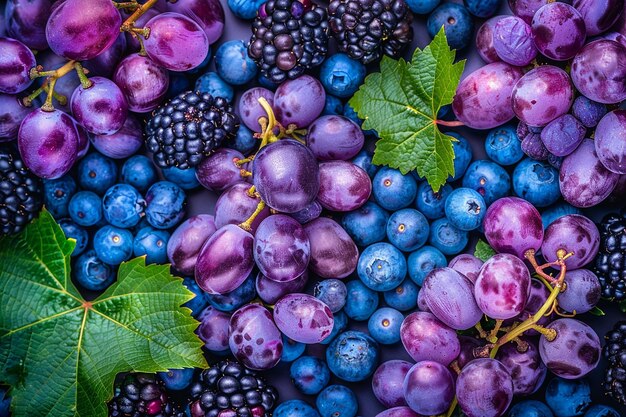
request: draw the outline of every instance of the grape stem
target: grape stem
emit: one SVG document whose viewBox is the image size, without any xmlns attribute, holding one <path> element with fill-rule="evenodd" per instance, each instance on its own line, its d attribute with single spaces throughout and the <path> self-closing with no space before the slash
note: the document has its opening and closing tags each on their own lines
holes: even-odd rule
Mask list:
<svg viewBox="0 0 626 417">
<path fill-rule="evenodd" d="M 158 0 L 149 0 L 141 6 L 140 4 L 133 13 L 123 23 L 120 28 L 120 32 L 131 32 L 134 27 L 134 23 L 148 10 L 156 4 Z"/>
<path fill-rule="evenodd" d="M 118 9 L 122 9 L 133 10 L 133 11 L 140 7 L 139 3 L 135 0 L 130 0 L 132 1 L 124 2 L 113 2 L 114 6 Z"/>
<path fill-rule="evenodd" d="M 238 226 L 244 230 L 250 232 L 252 228 L 251 227 L 252 224 L 256 218 L 261 212 L 265 207 L 265 203 L 261 200 L 260 200 L 257 206 L 257 207 L 250 217 L 245 221 L 244 222 L 239 224 Z"/>
<path fill-rule="evenodd" d="M 436 119 L 435 122 L 436 124 L 449 127 L 454 127 L 465 126 L 465 124 L 463 122 L 459 121 L 448 121 Z"/>
<path fill-rule="evenodd" d="M 89 71 L 84 68 L 83 67 L 79 62 L 74 63 L 74 67 L 76 71 L 82 86 L 85 90 L 93 86 L 93 82 L 88 79 L 86 75 Z"/>
</svg>

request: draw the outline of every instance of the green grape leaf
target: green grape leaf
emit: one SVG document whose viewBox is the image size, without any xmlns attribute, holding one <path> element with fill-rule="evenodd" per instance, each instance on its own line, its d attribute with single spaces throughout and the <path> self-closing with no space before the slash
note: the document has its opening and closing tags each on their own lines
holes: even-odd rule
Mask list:
<svg viewBox="0 0 626 417">
<path fill-rule="evenodd" d="M 362 126 L 364 130 L 374 129 L 379 136 L 372 163 L 399 169 L 404 174 L 413 170 L 426 179 L 436 193 L 450 175 L 454 175 L 454 152 L 452 142 L 456 139 L 441 132 L 438 127 L 437 114 L 442 107 L 451 103 L 465 65 L 465 60 L 454 63 L 456 52 L 448 46 L 443 27 L 430 44 L 422 50 L 416 49 L 411 62 L 384 57 L 380 65 L 380 72 L 371 74 L 366 78 L 364 83 L 351 99 L 350 104 L 364 122 Z"/>
<path fill-rule="evenodd" d="M 70 257 L 76 242 L 67 239 L 50 214 L 45 211 L 18 236 L 0 238 L 0 382 L 11 385 L 11 404 L 13 417 L 107 417 L 107 401 L 112 397 L 114 379 L 117 373 L 127 371 L 152 372 L 178 368 L 207 366 L 201 350 L 202 341 L 193 333 L 199 323 L 191 317 L 190 309 L 179 307 L 194 297 L 184 286 L 181 280 L 170 275 L 168 265 L 145 265 L 145 258 L 137 258 L 120 265 L 117 281 L 95 300 L 87 301 L 81 296 L 70 280 Z"/>
<path fill-rule="evenodd" d="M 595 316 L 605 316 L 606 314 L 604 311 L 597 306 L 594 306 L 591 310 L 587 311 L 591 314 Z"/>
<path fill-rule="evenodd" d="M 486 261 L 496 254 L 495 250 L 487 243 L 481 239 L 479 239 L 476 245 L 474 256 L 478 258 L 484 262 Z"/>
</svg>

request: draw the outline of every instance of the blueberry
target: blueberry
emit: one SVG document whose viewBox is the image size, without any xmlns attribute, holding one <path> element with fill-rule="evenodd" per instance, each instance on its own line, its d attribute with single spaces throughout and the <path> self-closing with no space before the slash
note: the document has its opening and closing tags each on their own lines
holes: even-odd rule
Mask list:
<svg viewBox="0 0 626 417">
<path fill-rule="evenodd" d="M 384 292 L 383 296 L 386 304 L 391 307 L 400 311 L 408 311 L 417 307 L 417 298 L 419 291 L 419 289 L 413 281 L 407 278 L 399 286 L 394 289 Z"/>
<path fill-rule="evenodd" d="M 467 231 L 460 230 L 452 224 L 448 218 L 443 218 L 434 221 L 431 225 L 429 239 L 429 243 L 446 255 L 457 255 L 467 246 L 469 239 Z"/>
<path fill-rule="evenodd" d="M 473 157 L 472 151 L 468 140 L 464 137 L 454 132 L 446 132 L 446 134 L 458 140 L 452 142 L 454 153 L 454 176 L 449 177 L 448 181 L 455 181 L 463 177 Z"/>
<path fill-rule="evenodd" d="M 186 389 L 191 383 L 193 378 L 194 372 L 194 368 L 186 368 L 184 369 L 172 369 L 165 372 L 159 372 L 158 374 L 160 378 L 163 382 L 166 388 L 171 390 L 178 391 Z"/>
<path fill-rule="evenodd" d="M 225 81 L 215 72 L 207 72 L 198 78 L 195 85 L 195 90 L 203 94 L 207 93 L 214 97 L 221 97 L 225 99 L 229 102 L 232 102 L 234 97 L 234 91 L 232 86 Z"/>
<path fill-rule="evenodd" d="M 268 0 L 228 0 L 228 6 L 234 15 L 242 19 L 250 20 L 255 18 L 258 10 L 261 5 Z"/>
<path fill-rule="evenodd" d="M 326 94 L 325 105 L 324 109 L 322 113 L 324 115 L 343 115 L 343 104 L 340 99 L 330 94 Z"/>
<path fill-rule="evenodd" d="M 360 279 L 366 286 L 375 291 L 388 291 L 398 286 L 404 279 L 407 273 L 407 266 L 405 257 L 397 248 L 390 244 L 385 242 L 378 242 L 367 247 L 362 252 L 359 258 L 357 266 L 357 272 Z"/>
<path fill-rule="evenodd" d="M 494 162 L 485 160 L 479 160 L 473 162 L 468 168 L 462 182 L 463 187 L 471 188 L 478 192 L 484 199 L 488 206 L 498 199 L 508 195 L 511 188 L 511 180 L 509 175 L 504 168 Z"/>
<path fill-rule="evenodd" d="M 384 240 L 386 233 L 386 227 L 389 217 L 389 213 L 373 202 L 369 201 L 357 209 L 344 215 L 342 221 L 342 226 L 358 246 L 366 246 Z"/>
<path fill-rule="evenodd" d="M 358 410 L 357 398 L 353 391 L 347 387 L 342 385 L 330 385 L 323 390 L 318 396 L 316 400 L 316 405 L 321 417 L 355 417 Z"/>
<path fill-rule="evenodd" d="M 335 279 L 326 279 L 317 283 L 314 288 L 314 296 L 326 304 L 334 314 L 343 308 L 346 302 L 347 294 L 347 290 L 345 285 L 341 280 Z"/>
<path fill-rule="evenodd" d="M 133 252 L 135 257 L 146 256 L 146 264 L 163 264 L 168 261 L 167 254 L 167 246 L 170 236 L 168 231 L 155 229 L 151 227 L 145 227 L 137 233 L 133 241 Z"/>
<path fill-rule="evenodd" d="M 122 228 L 130 228 L 136 225 L 140 220 L 143 215 L 144 209 L 146 204 L 141 195 L 133 186 L 126 184 L 117 184 L 107 190 L 102 200 L 103 211 L 104 217 L 108 223 L 114 226 Z"/>
<path fill-rule="evenodd" d="M 348 118 L 354 122 L 359 126 L 362 127 L 363 121 L 363 120 L 359 118 L 358 114 L 356 112 L 349 103 L 345 103 L 343 115 L 344 116 Z M 372 135 L 376 135 L 376 132 L 373 130 L 367 130 L 363 132 L 366 134 Z"/>
<path fill-rule="evenodd" d="M 281 359 L 282 362 L 292 362 L 298 358 L 304 353 L 306 346 L 304 343 L 297 342 L 289 338 L 283 334 L 282 336 L 283 344 L 283 349 Z"/>
<path fill-rule="evenodd" d="M 337 335 L 342 332 L 347 328 L 348 322 L 348 316 L 342 311 L 333 314 L 334 321 L 332 330 L 330 334 L 322 341 L 319 343 L 326 345 L 332 342 Z"/>
<path fill-rule="evenodd" d="M 279 404 L 277 408 L 273 411 L 273 417 L 320 417 L 319 413 L 312 407 L 307 403 L 301 400 L 296 399 L 292 399 Z"/>
<path fill-rule="evenodd" d="M 328 366 L 333 374 L 346 381 L 353 382 L 361 381 L 371 376 L 376 368 L 379 358 L 379 348 L 377 343 L 371 336 L 359 331 L 347 331 L 338 335 L 336 339 L 330 344 L 326 352 L 326 359 Z"/>
<path fill-rule="evenodd" d="M 208 306 L 208 301 L 205 297 L 205 292 L 200 289 L 196 282 L 194 278 L 190 277 L 186 277 L 183 281 L 183 285 L 191 292 L 196 296 L 182 306 L 191 310 L 193 316 L 195 317 L 203 310 Z"/>
<path fill-rule="evenodd" d="M 102 218 L 102 200 L 98 195 L 90 191 L 80 191 L 71 198 L 68 211 L 71 218 L 78 225 L 85 227 L 96 225 Z"/>
<path fill-rule="evenodd" d="M 447 266 L 447 261 L 444 254 L 437 248 L 430 246 L 425 246 L 409 255 L 407 263 L 409 276 L 413 282 L 419 286 L 421 286 L 427 275 L 434 269 Z"/>
<path fill-rule="evenodd" d="M 99 153 L 94 152 L 87 155 L 79 162 L 77 174 L 79 184 L 82 189 L 95 192 L 100 195 L 104 194 L 107 190 L 116 183 L 118 174 L 117 166 L 114 160 Z"/>
<path fill-rule="evenodd" d="M 612 407 L 605 405 L 597 404 L 591 406 L 587 411 L 583 417 L 621 417 L 620 413 Z"/>
<path fill-rule="evenodd" d="M 472 38 L 473 26 L 472 17 L 467 9 L 462 5 L 454 3 L 444 3 L 437 7 L 429 16 L 426 24 L 428 33 L 433 39 L 443 25 L 449 46 L 453 49 L 462 49 L 468 46 Z"/>
<path fill-rule="evenodd" d="M 589 128 L 594 128 L 608 111 L 606 105 L 591 100 L 582 95 L 576 98 L 572 106 L 572 115 L 576 117 L 583 125 Z"/>
<path fill-rule="evenodd" d="M 458 188 L 451 193 L 446 200 L 445 205 L 445 209 L 446 217 L 453 226 L 463 231 L 469 231 L 477 229 L 482 223 L 486 210 L 486 205 L 482 196 L 475 190 L 468 188 Z"/>
<path fill-rule="evenodd" d="M 122 262 L 131 258 L 133 250 L 133 237 L 131 232 L 125 229 L 118 228 L 113 226 L 108 225 L 99 229 L 95 234 L 93 240 L 93 247 L 98 257 L 104 262 L 111 265 L 118 265 Z"/>
<path fill-rule="evenodd" d="M 204 294 L 207 300 L 215 309 L 226 312 L 233 312 L 245 304 L 253 300 L 257 296 L 255 282 L 256 272 L 252 271 L 243 283 L 233 291 L 223 294 Z"/>
<path fill-rule="evenodd" d="M 151 226 L 160 229 L 165 229 L 170 228 L 178 224 L 183 218 L 185 214 L 186 200 L 186 196 L 183 190 L 174 183 L 166 181 L 160 181 L 151 186 L 147 192 L 145 198 L 147 205 L 145 209 L 146 218 Z"/>
<path fill-rule="evenodd" d="M 581 210 L 565 202 L 559 202 L 547 208 L 541 213 L 543 225 L 544 230 L 554 221 L 560 217 L 571 214 L 582 214 Z"/>
<path fill-rule="evenodd" d="M 249 154 L 258 144 L 258 140 L 254 137 L 254 133 L 244 125 L 240 125 L 240 126 L 234 139 L 228 146 L 238 151 L 245 155 Z"/>
<path fill-rule="evenodd" d="M 363 169 L 368 175 L 372 180 L 378 171 L 379 167 L 372 163 L 372 155 L 363 148 L 352 160 L 353 163 Z"/>
<path fill-rule="evenodd" d="M 346 304 L 344 308 L 344 311 L 349 318 L 358 321 L 364 321 L 368 319 L 378 306 L 379 300 L 378 293 L 368 288 L 359 280 L 352 280 L 347 283 L 346 286 L 348 292 Z"/>
<path fill-rule="evenodd" d="M 546 403 L 551 409 L 556 417 L 573 417 L 582 415 L 592 404 L 590 384 L 587 379 L 570 380 L 557 377 L 549 382 L 546 389 L 545 396 Z"/>
<path fill-rule="evenodd" d="M 403 314 L 392 308 L 384 307 L 375 311 L 369 319 L 368 324 L 368 330 L 370 335 L 379 343 L 386 345 L 394 344 L 400 341 L 400 327 L 404 319 Z"/>
<path fill-rule="evenodd" d="M 448 184 L 444 184 L 436 194 L 427 182 L 421 182 L 418 187 L 415 203 L 418 210 L 426 217 L 431 220 L 437 219 L 443 217 L 445 214 L 445 202 L 449 194 L 452 192 L 453 188 Z"/>
<path fill-rule="evenodd" d="M 536 400 L 525 400 L 518 403 L 511 407 L 509 411 L 508 417 L 554 417 L 553 413 L 548 406 L 541 402 Z"/>
<path fill-rule="evenodd" d="M 516 127 L 509 124 L 491 130 L 487 136 L 485 142 L 485 148 L 487 156 L 499 165 L 507 166 L 512 165 L 520 161 L 524 156 L 521 146 L 521 141 L 517 134 Z"/>
<path fill-rule="evenodd" d="M 78 285 L 88 290 L 97 291 L 107 288 L 115 279 L 115 272 L 112 266 L 102 261 L 97 255 L 95 250 L 91 249 L 79 256 L 74 265 L 73 272 Z"/>
<path fill-rule="evenodd" d="M 257 73 L 257 65 L 248 55 L 247 47 L 243 41 L 239 40 L 233 40 L 223 43 L 218 49 L 215 56 L 215 64 L 217 72 L 221 78 L 230 84 L 235 85 L 242 85 L 247 83 L 253 79 Z"/>
<path fill-rule="evenodd" d="M 77 256 L 84 252 L 88 244 L 89 237 L 87 231 L 69 218 L 59 219 L 58 224 L 62 229 L 66 237 L 76 240 L 76 245 L 71 255 L 72 256 Z"/>
<path fill-rule="evenodd" d="M 406 0 L 407 4 L 412 11 L 417 14 L 429 14 L 440 4 L 441 0 Z"/>
<path fill-rule="evenodd" d="M 352 96 L 363 82 L 366 74 L 366 69 L 364 65 L 342 53 L 337 53 L 327 58 L 322 64 L 320 72 L 320 81 L 328 93 L 341 98 L 347 98 Z"/>
<path fill-rule="evenodd" d="M 410 208 L 406 208 L 393 213 L 389 218 L 386 228 L 386 234 L 391 244 L 401 251 L 408 252 L 416 250 L 425 244 L 428 238 L 429 230 L 429 223 L 425 216 L 417 210 Z"/>
<path fill-rule="evenodd" d="M 559 181 L 559 171 L 547 163 L 526 158 L 517 165 L 513 173 L 513 188 L 516 195 L 528 201 L 536 207 L 546 207 L 556 202 L 561 196 Z"/>
<path fill-rule="evenodd" d="M 417 183 L 411 174 L 404 175 L 398 170 L 387 167 L 382 167 L 375 176 L 372 183 L 372 193 L 379 205 L 388 210 L 394 211 L 409 206 L 415 200 L 417 192 Z"/>
<path fill-rule="evenodd" d="M 70 200 L 77 190 L 76 184 L 73 178 L 68 175 L 66 175 L 60 178 L 52 180 L 44 180 L 44 204 L 47 209 L 54 218 L 58 219 L 69 215 L 68 209 Z"/>
<path fill-rule="evenodd" d="M 121 171 L 120 182 L 128 184 L 136 188 L 139 192 L 144 193 L 153 184 L 158 180 L 157 172 L 152 162 L 152 160 L 145 156 L 141 155 L 135 155 L 127 160 L 123 165 Z"/>
<path fill-rule="evenodd" d="M 464 0 L 464 3 L 470 13 L 475 16 L 481 18 L 487 18 L 492 16 L 499 10 L 502 0 Z"/>
<path fill-rule="evenodd" d="M 277 87 L 281 84 L 278 84 L 272 81 L 272 80 L 261 74 L 260 75 L 259 73 L 258 80 L 260 86 L 273 91 L 277 89 Z"/>
<path fill-rule="evenodd" d="M 165 179 L 166 180 L 176 184 L 184 190 L 191 190 L 201 186 L 196 176 L 196 168 L 192 167 L 187 169 L 180 169 L 176 167 L 162 168 L 162 172 Z"/>
<path fill-rule="evenodd" d="M 314 395 L 319 393 L 323 388 L 327 386 L 330 380 L 330 372 L 325 362 L 318 358 L 311 356 L 302 356 L 293 362 L 290 368 L 290 377 L 295 387 L 302 393 L 308 395 Z"/>
</svg>

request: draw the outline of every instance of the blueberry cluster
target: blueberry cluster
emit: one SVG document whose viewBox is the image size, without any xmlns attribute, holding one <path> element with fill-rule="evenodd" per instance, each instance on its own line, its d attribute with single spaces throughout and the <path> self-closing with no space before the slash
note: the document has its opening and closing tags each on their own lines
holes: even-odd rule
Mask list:
<svg viewBox="0 0 626 417">
<path fill-rule="evenodd" d="M 599 225 L 599 229 L 601 234 L 600 248 L 596 260 L 595 271 L 599 279 L 602 286 L 602 294 L 605 298 L 620 301 L 626 299 L 626 211 L 619 214 L 610 214 L 606 216 Z"/>
<path fill-rule="evenodd" d="M 169 399 L 163 383 L 153 374 L 133 374 L 132 373 L 124 376 L 115 387 L 113 399 L 109 403 L 109 417 L 145 417 L 149 416 L 158 417 L 183 417 L 185 414 L 177 409 L 176 407 Z"/>
<path fill-rule="evenodd" d="M 606 393 L 618 402 L 622 404 L 626 404 L 626 321 L 620 321 L 615 324 L 612 330 L 605 335 L 606 342 L 603 353 L 608 362 L 608 367 L 603 384 Z"/>
</svg>

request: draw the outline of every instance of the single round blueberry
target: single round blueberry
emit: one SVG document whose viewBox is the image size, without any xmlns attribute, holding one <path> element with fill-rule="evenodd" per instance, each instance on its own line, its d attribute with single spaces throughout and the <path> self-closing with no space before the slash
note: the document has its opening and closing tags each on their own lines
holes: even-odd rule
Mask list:
<svg viewBox="0 0 626 417">
<path fill-rule="evenodd" d="M 69 218 L 63 218 L 58 221 L 59 226 L 61 227 L 66 237 L 76 240 L 76 245 L 71 255 L 72 256 L 77 256 L 84 252 L 88 244 L 89 236 L 86 230 L 77 224 Z"/>
<path fill-rule="evenodd" d="M 420 14 L 429 14 L 440 4 L 441 0 L 406 0 L 407 4 L 413 13 Z"/>
<path fill-rule="evenodd" d="M 257 75 L 257 65 L 248 55 L 247 47 L 243 41 L 239 40 L 233 40 L 223 43 L 218 49 L 215 56 L 215 64 L 217 72 L 221 78 L 231 85 L 242 85 L 251 81 Z"/>
<path fill-rule="evenodd" d="M 146 227 L 138 231 L 133 242 L 133 252 L 135 257 L 146 256 L 146 264 L 163 264 L 168 262 L 167 251 L 167 244 L 170 237 L 170 233 L 164 230 L 160 230 L 150 227 Z"/>
<path fill-rule="evenodd" d="M 368 330 L 370 335 L 379 343 L 386 345 L 394 344 L 400 341 L 400 328 L 404 318 L 403 314 L 392 308 L 384 307 L 375 311 L 370 318 L 368 322 Z"/>
<path fill-rule="evenodd" d="M 466 173 L 462 181 L 462 187 L 471 188 L 478 192 L 484 199 L 488 206 L 498 199 L 508 195 L 511 188 L 511 178 L 504 168 L 494 162 L 485 160 L 479 160 L 473 162 L 468 168 Z"/>
<path fill-rule="evenodd" d="M 198 78 L 195 85 L 195 90 L 203 94 L 207 93 L 214 97 L 221 97 L 225 99 L 229 102 L 232 102 L 234 97 L 234 91 L 232 86 L 225 81 L 215 72 L 207 72 Z"/>
<path fill-rule="evenodd" d="M 513 188 L 516 195 L 528 201 L 536 207 L 546 207 L 556 202 L 561 197 L 561 193 L 559 183 L 559 171 L 545 162 L 534 160 L 527 157 L 517 165 L 513 173 Z"/>
<path fill-rule="evenodd" d="M 191 309 L 192 316 L 197 317 L 198 314 L 208 306 L 208 301 L 205 296 L 206 293 L 200 289 L 196 282 L 194 278 L 190 277 L 185 277 L 183 281 L 183 285 L 191 292 L 196 296 L 182 306 Z"/>
<path fill-rule="evenodd" d="M 524 156 L 521 146 L 521 141 L 517 134 L 516 127 L 509 124 L 491 130 L 487 136 L 485 143 L 485 148 L 487 156 L 497 164 L 505 166 L 512 165 L 520 161 Z"/>
<path fill-rule="evenodd" d="M 321 417 L 355 417 L 358 410 L 358 404 L 356 394 L 349 388 L 342 385 L 330 385 L 323 390 L 318 396 L 316 400 L 316 405 Z"/>
<path fill-rule="evenodd" d="M 172 369 L 165 372 L 159 372 L 158 374 L 160 378 L 163 382 L 166 388 L 171 390 L 178 391 L 186 389 L 191 383 L 193 378 L 194 372 L 194 368 L 185 368 L 183 369 Z"/>
<path fill-rule="evenodd" d="M 335 279 L 325 279 L 316 284 L 313 291 L 314 296 L 327 305 L 334 314 L 339 311 L 345 306 L 347 295 L 347 290 L 345 285 L 341 280 Z"/>
<path fill-rule="evenodd" d="M 492 16 L 499 10 L 502 0 L 464 0 L 464 3 L 470 13 L 475 16 L 481 18 L 487 18 Z"/>
<path fill-rule="evenodd" d="M 541 214 L 543 226 L 544 230 L 553 222 L 559 218 L 566 215 L 573 214 L 582 214 L 582 211 L 578 208 L 573 206 L 568 203 L 563 201 L 555 204 L 545 209 Z"/>
<path fill-rule="evenodd" d="M 333 374 L 346 381 L 353 382 L 361 381 L 371 376 L 375 370 L 379 359 L 379 349 L 378 344 L 371 336 L 359 331 L 348 331 L 339 334 L 329 346 L 326 352 L 326 359 L 328 366 Z"/>
<path fill-rule="evenodd" d="M 395 289 L 384 292 L 383 296 L 386 304 L 391 307 L 400 311 L 409 311 L 417 307 L 417 297 L 420 289 L 417 286 L 412 280 L 407 278 L 397 287 Z"/>
<path fill-rule="evenodd" d="M 228 6 L 234 15 L 242 19 L 249 20 L 253 19 L 257 16 L 257 12 L 260 6 L 268 0 L 228 0 Z"/>
<path fill-rule="evenodd" d="M 290 368 L 290 375 L 293 385 L 302 393 L 308 395 L 314 395 L 319 393 L 323 388 L 327 386 L 330 380 L 330 372 L 328 367 L 324 361 L 318 358 L 311 356 L 302 356 L 293 362 Z"/>
<path fill-rule="evenodd" d="M 372 180 L 378 171 L 379 167 L 372 163 L 372 155 L 363 148 L 352 160 L 353 163 L 364 170 L 368 175 Z"/>
<path fill-rule="evenodd" d="M 556 377 L 549 382 L 546 389 L 545 396 L 546 403 L 551 409 L 556 417 L 570 417 L 579 416 L 591 406 L 592 402 L 590 385 L 588 380 L 584 378 L 580 379 L 572 380 Z"/>
<path fill-rule="evenodd" d="M 417 192 L 417 183 L 411 174 L 404 175 L 398 170 L 387 167 L 382 167 L 376 174 L 372 182 L 372 192 L 378 204 L 385 209 L 393 211 L 409 206 L 415 199 Z"/>
<path fill-rule="evenodd" d="M 77 190 L 76 184 L 73 178 L 69 175 L 66 175 L 57 179 L 49 180 L 47 179 L 43 181 L 44 189 L 44 204 L 46 208 L 55 219 L 60 219 L 69 215 L 68 209 L 70 200 Z"/>
<path fill-rule="evenodd" d="M 421 287 L 427 275 L 434 269 L 447 266 L 447 260 L 444 254 L 437 248 L 430 246 L 425 246 L 409 255 L 407 263 L 409 276 L 413 282 Z"/>
<path fill-rule="evenodd" d="M 621 417 L 621 414 L 614 408 L 607 405 L 595 404 L 590 407 L 585 414 L 584 417 Z"/>
<path fill-rule="evenodd" d="M 133 251 L 133 236 L 131 232 L 125 229 L 118 228 L 113 226 L 108 225 L 99 229 L 95 234 L 93 240 L 93 247 L 98 257 L 104 262 L 110 265 L 117 265 L 131 258 Z"/>
<path fill-rule="evenodd" d="M 536 400 L 524 400 L 512 406 L 509 411 L 508 417 L 554 417 L 553 413 L 548 406 L 541 402 Z"/>
<path fill-rule="evenodd" d="M 386 233 L 386 228 L 389 217 L 389 213 L 374 202 L 368 201 L 364 205 L 357 209 L 344 215 L 342 221 L 342 226 L 358 246 L 366 246 L 384 240 Z"/>
<path fill-rule="evenodd" d="M 145 198 L 147 205 L 145 209 L 146 218 L 151 226 L 160 229 L 165 229 L 170 228 L 178 224 L 183 218 L 185 214 L 186 200 L 186 196 L 184 192 L 180 187 L 173 183 L 168 181 L 160 181 L 151 186 L 147 192 Z"/>
<path fill-rule="evenodd" d="M 342 101 L 338 98 L 330 94 L 326 94 L 325 105 L 323 110 L 322 115 L 343 115 L 343 105 Z"/>
<path fill-rule="evenodd" d="M 95 225 L 102 219 L 102 200 L 98 195 L 91 191 L 79 191 L 71 198 L 68 209 L 71 219 L 77 224 L 84 227 L 87 227 Z"/>
<path fill-rule="evenodd" d="M 364 321 L 368 319 L 378 307 L 379 301 L 378 293 L 365 286 L 360 280 L 352 280 L 347 283 L 346 286 L 348 293 L 346 303 L 343 310 L 348 317 L 356 321 Z"/>
<path fill-rule="evenodd" d="M 240 125 L 240 126 L 234 139 L 231 143 L 225 144 L 227 146 L 240 152 L 244 155 L 249 154 L 253 150 L 254 150 L 258 143 L 258 140 L 254 137 L 254 133 L 248 128 L 244 124 Z"/>
<path fill-rule="evenodd" d="M 166 180 L 176 184 L 184 190 L 191 190 L 196 188 L 200 186 L 200 182 L 198 180 L 196 176 L 196 168 L 192 167 L 184 170 L 176 167 L 170 167 L 162 169 L 163 176 Z"/>
<path fill-rule="evenodd" d="M 103 262 L 97 255 L 94 249 L 87 251 L 77 258 L 73 270 L 74 276 L 78 285 L 88 290 L 95 291 L 99 291 L 108 287 L 115 280 L 115 272 L 113 267 Z"/>
<path fill-rule="evenodd" d="M 428 33 L 431 38 L 434 38 L 443 26 L 449 46 L 453 49 L 462 49 L 468 46 L 472 39 L 473 25 L 472 17 L 467 9 L 462 5 L 455 3 L 443 3 L 434 10 L 429 16 L 426 24 Z"/>
<path fill-rule="evenodd" d="M 443 217 L 445 214 L 445 201 L 454 188 L 448 184 L 444 184 L 436 194 L 431 187 L 426 181 L 419 183 L 415 204 L 418 210 L 427 218 L 431 220 L 437 219 Z"/>
<path fill-rule="evenodd" d="M 242 284 L 231 292 L 223 294 L 210 294 L 206 293 L 205 297 L 211 306 L 220 311 L 227 312 L 232 312 L 236 310 L 254 299 L 257 294 L 255 285 L 256 271 L 252 271 Z"/>
<path fill-rule="evenodd" d="M 363 82 L 366 74 L 366 69 L 364 65 L 342 53 L 337 53 L 327 58 L 322 64 L 320 72 L 320 81 L 328 93 L 341 98 L 347 98 L 352 96 Z"/>
<path fill-rule="evenodd" d="M 78 164 L 77 176 L 80 187 L 85 190 L 92 191 L 100 195 L 104 194 L 108 189 L 116 183 L 118 174 L 118 169 L 114 160 L 97 152 L 93 152 L 85 156 Z"/>
<path fill-rule="evenodd" d="M 482 223 L 487 208 L 483 197 L 475 190 L 468 188 L 458 188 L 451 193 L 446 200 L 445 207 L 446 217 L 453 226 L 463 231 L 469 231 L 477 229 Z"/>
<path fill-rule="evenodd" d="M 320 417 L 319 413 L 312 407 L 307 403 L 301 400 L 295 399 L 291 399 L 293 400 L 288 400 L 278 405 L 278 406 L 273 413 L 273 417 Z"/>
<path fill-rule="evenodd" d="M 421 247 L 426 243 L 429 233 L 429 223 L 425 216 L 420 212 L 411 208 L 406 208 L 395 212 L 390 216 L 386 226 L 386 234 L 391 244 L 401 251 L 408 252 L 414 251 Z"/>
<path fill-rule="evenodd" d="M 359 258 L 357 266 L 357 272 L 360 279 L 366 286 L 375 291 L 387 291 L 399 286 L 404 279 L 407 273 L 407 266 L 405 257 L 397 248 L 390 244 L 385 242 L 380 242 L 371 245 L 364 249 Z"/>
<path fill-rule="evenodd" d="M 429 243 L 446 255 L 458 255 L 467 246 L 469 239 L 467 231 L 460 230 L 451 223 L 448 218 L 443 218 L 434 221 L 431 225 L 429 239 Z"/>
<path fill-rule="evenodd" d="M 292 362 L 301 356 L 304 352 L 306 348 L 306 344 L 299 342 L 294 341 L 283 334 L 282 336 L 283 344 L 283 349 L 281 357 L 281 362 Z"/>
<path fill-rule="evenodd" d="M 156 182 L 158 178 L 156 170 L 150 158 L 142 155 L 135 155 L 128 159 L 123 165 L 121 171 L 120 182 L 128 184 L 136 188 L 139 192 L 144 193 L 150 186 Z"/>
<path fill-rule="evenodd" d="M 126 184 L 117 184 L 107 190 L 102 200 L 103 211 L 104 217 L 108 223 L 114 226 L 122 228 L 130 228 L 136 225 L 140 220 L 143 215 L 146 203 L 141 195 L 133 186 Z"/>
<path fill-rule="evenodd" d="M 468 140 L 464 137 L 454 132 L 446 132 L 445 134 L 458 140 L 452 142 L 454 154 L 454 176 L 450 176 L 448 180 L 449 182 L 455 181 L 463 177 L 473 157 L 472 151 Z"/>
</svg>

